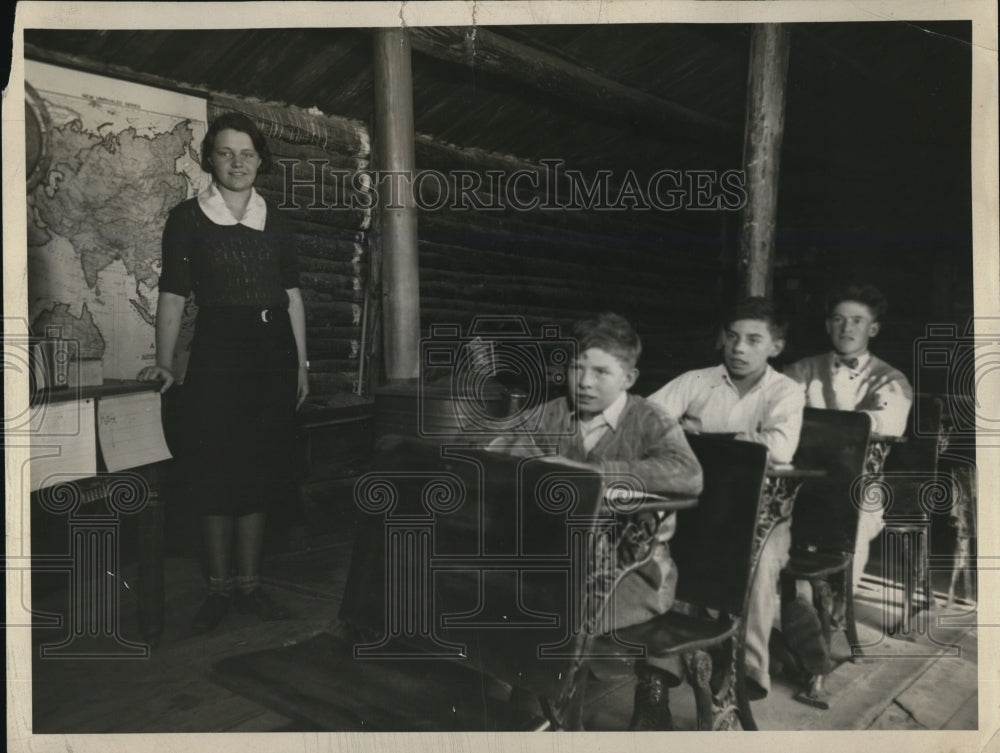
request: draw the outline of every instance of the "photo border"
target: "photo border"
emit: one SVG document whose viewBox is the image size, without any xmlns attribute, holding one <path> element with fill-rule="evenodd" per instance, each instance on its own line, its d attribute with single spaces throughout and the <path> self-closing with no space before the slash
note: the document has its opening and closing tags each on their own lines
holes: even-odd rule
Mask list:
<svg viewBox="0 0 1000 753">
<path fill-rule="evenodd" d="M 997 4 L 988 0 L 943 3 L 924 1 L 845 2 L 834 0 L 735 2 L 638 2 L 609 0 L 604 2 L 541 2 L 267 3 L 106 3 L 20 2 L 16 11 L 11 73 L 3 103 L 4 321 L 27 317 L 25 262 L 27 245 L 23 111 L 24 28 L 177 29 L 301 27 L 305 18 L 312 27 L 361 26 L 670 23 L 720 23 L 963 20 L 972 21 L 972 107 L 971 118 L 974 300 L 977 317 L 1000 317 L 1000 255 L 998 251 Z M 1000 627 L 1000 601 L 995 576 L 981 578 L 979 601 L 979 731 L 719 733 L 708 737 L 678 731 L 666 740 L 655 733 L 568 733 L 554 737 L 512 733 L 265 733 L 261 734 L 185 733 L 97 735 L 32 735 L 31 636 L 27 628 L 6 630 L 7 739 L 10 750 L 95 752 L 149 750 L 272 751 L 277 748 L 307 751 L 372 751 L 385 749 L 567 751 L 607 750 L 674 743 L 682 748 L 695 744 L 750 752 L 783 748 L 821 751 L 886 750 L 905 744 L 907 751 L 984 750 L 998 729 L 1000 642 L 992 631 Z M 977 467 L 994 471 L 979 474 L 979 571 L 1000 570 L 1000 511 L 992 502 L 1000 498 L 1000 448 L 978 446 Z M 6 531 L 24 532 L 19 555 L 30 555 L 29 498 L 18 469 L 28 460 L 27 447 L 6 447 Z M 24 409 L 28 392 L 27 374 L 4 374 L 5 415 Z M 14 615 L 19 595 L 30 607 L 30 594 L 22 594 L 22 572 L 6 568 L 7 617 Z M 988 415 L 997 415 L 1000 394 L 977 395 Z"/>
</svg>

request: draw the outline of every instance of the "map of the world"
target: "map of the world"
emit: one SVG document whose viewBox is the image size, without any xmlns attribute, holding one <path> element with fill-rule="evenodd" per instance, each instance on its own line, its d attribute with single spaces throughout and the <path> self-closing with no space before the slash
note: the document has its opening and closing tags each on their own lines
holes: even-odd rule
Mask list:
<svg viewBox="0 0 1000 753">
<path fill-rule="evenodd" d="M 210 178 L 200 169 L 198 151 L 206 129 L 206 104 L 204 99 L 31 61 L 25 65 L 28 196 L 28 268 L 29 316 L 35 334 L 57 331 L 62 337 L 78 341 L 80 358 L 101 358 L 104 378 L 134 379 L 140 369 L 155 362 L 154 328 L 162 230 L 170 208 L 202 189 Z M 184 374 L 191 319 L 189 315 L 176 352 L 175 374 Z"/>
</svg>

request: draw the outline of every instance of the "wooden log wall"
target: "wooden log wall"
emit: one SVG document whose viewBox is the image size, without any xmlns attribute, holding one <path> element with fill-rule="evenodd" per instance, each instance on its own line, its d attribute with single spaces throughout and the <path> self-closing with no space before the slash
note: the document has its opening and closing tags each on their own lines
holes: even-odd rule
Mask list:
<svg viewBox="0 0 1000 753">
<path fill-rule="evenodd" d="M 226 111 L 238 111 L 252 118 L 266 137 L 272 154 L 273 170 L 257 179 L 257 189 L 264 197 L 280 205 L 297 230 L 301 273 L 300 282 L 306 311 L 307 341 L 310 363 L 310 405 L 338 402 L 345 393 L 357 392 L 362 350 L 362 326 L 368 275 L 371 214 L 364 201 L 351 202 L 359 192 L 354 189 L 353 175 L 370 167 L 370 135 L 366 124 L 350 119 L 310 113 L 295 107 L 273 105 L 214 95 L 208 101 L 209 120 Z"/>
<path fill-rule="evenodd" d="M 302 289 L 307 319 L 307 341 L 311 367 L 309 408 L 353 402 L 351 395 L 357 393 L 364 349 L 362 328 L 366 303 L 373 295 L 367 285 L 369 278 L 371 210 L 365 182 L 354 178 L 371 165 L 371 139 L 368 125 L 358 120 L 306 111 L 300 108 L 231 97 L 198 85 L 184 84 L 163 76 L 97 60 L 86 55 L 69 54 L 26 43 L 25 57 L 152 86 L 206 97 L 208 120 L 225 111 L 239 111 L 252 118 L 267 138 L 274 162 L 272 171 L 257 178 L 259 193 L 281 205 L 286 200 L 285 173 L 278 161 L 291 160 L 295 183 L 294 198 L 283 210 L 288 213 L 298 231 Z"/>
<path fill-rule="evenodd" d="M 462 211 L 438 200 L 439 181 L 424 180 L 418 225 L 420 262 L 421 332 L 427 338 L 432 325 L 457 324 L 465 335 L 475 315 L 523 317 L 533 335 L 538 335 L 543 324 L 558 324 L 564 337 L 571 335 L 573 320 L 604 310 L 625 315 L 639 331 L 644 347 L 637 390 L 644 395 L 681 371 L 715 362 L 714 337 L 722 288 L 721 273 L 727 246 L 719 212 L 679 212 L 546 209 L 515 211 L 511 207 Z M 417 172 L 435 170 L 447 176 L 450 171 L 463 170 L 483 175 L 483 187 L 475 193 L 486 206 L 501 206 L 507 197 L 493 195 L 485 171 L 511 174 L 521 169 L 536 176 L 537 192 L 527 188 L 529 180 L 521 181 L 520 201 L 545 203 L 545 166 L 512 157 L 443 143 L 428 135 L 417 134 L 416 149 Z M 560 196 L 568 196 L 566 183 L 559 186 Z"/>
</svg>

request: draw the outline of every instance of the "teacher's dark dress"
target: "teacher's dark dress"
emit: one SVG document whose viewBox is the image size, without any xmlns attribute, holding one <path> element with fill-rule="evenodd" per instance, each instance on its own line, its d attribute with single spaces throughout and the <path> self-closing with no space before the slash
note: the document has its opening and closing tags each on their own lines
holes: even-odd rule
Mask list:
<svg viewBox="0 0 1000 753">
<path fill-rule="evenodd" d="M 297 287 L 299 273 L 291 224 L 269 202 L 263 232 L 240 224 L 220 226 L 206 216 L 195 197 L 178 205 L 169 213 L 163 236 L 163 259 L 159 290 L 187 297 L 193 290 L 198 308 L 188 367 L 181 390 L 177 462 L 183 494 L 200 514 L 246 514 L 265 511 L 293 494 L 294 444 L 298 357 L 288 313 L 287 289 Z"/>
</svg>

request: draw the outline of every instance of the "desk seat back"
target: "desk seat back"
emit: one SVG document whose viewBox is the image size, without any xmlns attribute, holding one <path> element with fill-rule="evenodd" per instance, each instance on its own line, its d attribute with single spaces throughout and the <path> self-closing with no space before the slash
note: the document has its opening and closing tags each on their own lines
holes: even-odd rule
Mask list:
<svg viewBox="0 0 1000 753">
<path fill-rule="evenodd" d="M 571 646 L 540 661 L 540 647 L 560 644 L 579 621 L 583 605 L 570 596 L 575 569 L 571 562 L 571 531 L 592 531 L 600 518 L 603 488 L 600 475 L 595 471 L 465 447 L 442 448 L 439 443 L 391 435 L 379 441 L 372 474 L 362 478 L 354 493 L 361 509 L 340 617 L 346 622 L 375 633 L 375 640 L 390 640 L 432 655 L 449 656 L 498 678 L 553 698 L 571 676 Z M 393 506 L 370 503 L 392 498 Z"/>
<path fill-rule="evenodd" d="M 884 466 L 883 482 L 887 485 L 891 501 L 885 513 L 887 519 L 898 517 L 909 519 L 918 518 L 927 518 L 930 512 L 950 509 L 951 494 L 944 490 L 950 488 L 951 480 L 939 477 L 938 462 L 943 440 L 943 402 L 937 396 L 918 396 L 919 404 L 914 404 L 909 417 L 905 442 L 892 446 Z"/>
<path fill-rule="evenodd" d="M 677 512 L 677 530 L 670 542 L 671 556 L 678 568 L 677 600 L 736 615 L 743 614 L 750 580 L 753 542 L 767 460 L 767 451 L 763 445 L 727 438 L 688 434 L 687 439 L 703 470 L 704 486 L 696 507 Z"/>
<path fill-rule="evenodd" d="M 805 479 L 796 499 L 792 516 L 792 549 L 814 548 L 820 551 L 841 553 L 854 552 L 860 509 L 864 498 L 861 482 L 865 469 L 865 458 L 871 430 L 871 417 L 861 412 L 805 408 L 799 446 L 794 459 L 796 467 L 826 470 L 826 477 Z"/>
<path fill-rule="evenodd" d="M 893 445 L 886 461 L 884 469 L 887 473 L 916 472 L 933 473 L 936 469 L 943 436 L 943 404 L 940 398 L 928 396 L 918 396 L 919 404 L 914 405 L 908 420 L 905 442 Z M 919 426 L 914 426 L 916 420 Z"/>
</svg>

